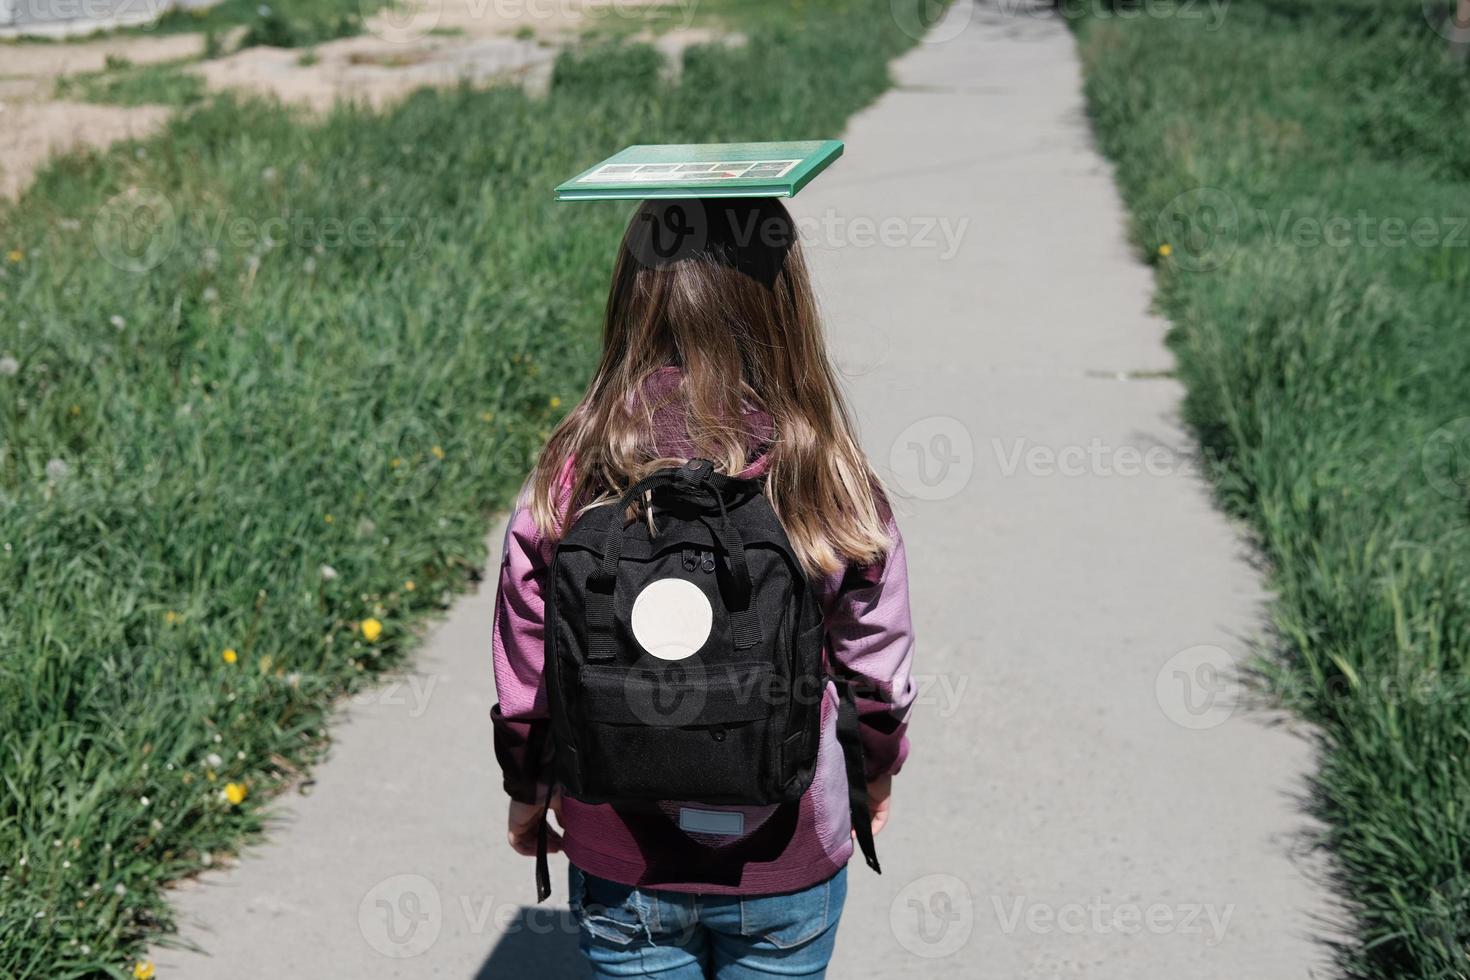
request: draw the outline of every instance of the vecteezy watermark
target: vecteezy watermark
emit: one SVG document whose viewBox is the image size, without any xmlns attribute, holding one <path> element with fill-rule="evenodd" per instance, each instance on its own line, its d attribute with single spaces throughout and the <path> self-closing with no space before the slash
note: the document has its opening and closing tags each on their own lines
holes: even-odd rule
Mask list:
<svg viewBox="0 0 1470 980">
<path fill-rule="evenodd" d="M 850 248 L 865 249 L 876 247 L 934 250 L 941 261 L 949 261 L 958 253 L 970 223 L 969 216 L 937 215 L 849 215 L 828 207 L 821 215 L 798 215 L 795 219 L 798 237 L 803 246 L 834 250 Z"/>
<path fill-rule="evenodd" d="M 221 211 L 204 223 L 204 244 L 213 247 L 226 245 L 239 250 L 263 251 L 287 244 L 303 249 L 337 250 L 346 247 L 420 251 L 432 230 L 431 223 L 399 215 L 316 215 L 300 212 L 263 218 Z"/>
<path fill-rule="evenodd" d="M 639 214 L 629 235 L 629 249 L 634 259 L 645 267 L 656 268 L 694 257 L 707 249 L 711 242 L 727 243 L 742 249 L 758 244 L 773 249 L 786 249 L 799 242 L 803 247 L 830 250 L 883 248 L 933 250 L 940 261 L 948 261 L 958 254 L 971 221 L 968 216 L 941 215 L 851 214 L 828 208 L 819 214 L 799 214 L 787 219 L 774 213 L 740 212 L 709 202 L 689 198 L 650 202 Z"/>
<path fill-rule="evenodd" d="M 1059 934 L 1070 935 L 1203 935 L 1207 946 L 1216 946 L 1222 941 L 1235 910 L 1234 903 L 1221 906 L 1210 903 L 1148 903 L 1107 901 L 1100 896 L 1083 901 L 1054 903 L 1032 901 L 1023 896 L 1010 897 L 992 896 L 991 903 L 1000 931 L 1008 936 L 1021 932 L 1042 936 Z"/>
<path fill-rule="evenodd" d="M 140 274 L 155 268 L 171 253 L 178 241 L 179 229 L 176 213 L 169 199 L 159 192 L 144 188 L 132 188 L 110 198 L 96 214 L 92 226 L 93 240 L 100 256 L 111 265 L 126 272 Z"/>
<path fill-rule="evenodd" d="M 172 0 L 8 0 L 0 5 L 0 12 L 9 15 L 8 20 L 0 16 L 0 23 L 41 24 L 53 24 L 80 21 L 90 21 L 118 25 L 149 25 L 174 5 Z"/>
<path fill-rule="evenodd" d="M 635 718 L 651 726 L 670 727 L 695 723 L 701 716 L 711 689 L 719 689 L 731 707 L 757 705 L 768 710 L 795 705 L 816 705 L 825 695 L 827 680 L 819 676 L 797 676 L 792 678 L 733 665 L 705 666 L 696 655 L 660 666 L 621 671 L 624 704 Z"/>
<path fill-rule="evenodd" d="M 1262 228 L 1273 245 L 1303 249 L 1322 247 L 1335 248 L 1359 247 L 1368 248 L 1440 247 L 1451 248 L 1470 248 L 1470 215 L 1422 215 L 1410 217 L 1372 215 L 1361 209 L 1354 214 L 1329 216 L 1299 215 L 1288 209 L 1275 214 L 1257 208 L 1253 213 L 1256 223 Z"/>
<path fill-rule="evenodd" d="M 1470 3 L 1465 0 L 1422 0 L 1422 9 L 1425 20 L 1434 31 L 1460 49 L 1462 53 L 1470 48 Z"/>
<path fill-rule="evenodd" d="M 1421 466 L 1427 482 L 1440 494 L 1455 499 L 1470 499 L 1470 416 L 1456 419 L 1437 429 L 1425 440 L 1421 450 Z"/>
<path fill-rule="evenodd" d="M 369 485 L 395 499 L 405 501 L 421 499 L 433 492 L 442 476 L 445 454 L 437 431 L 425 418 L 412 413 L 397 413 L 384 419 L 358 444 L 356 458 L 360 476 Z"/>
<path fill-rule="evenodd" d="M 384 956 L 397 959 L 417 957 L 431 948 L 438 939 L 444 919 L 440 893 L 430 880 L 419 874 L 399 874 L 378 882 L 361 899 L 358 910 L 358 923 L 361 934 L 373 949 Z"/>
<path fill-rule="evenodd" d="M 970 23 L 975 11 L 975 4 L 969 0 L 959 0 L 953 3 L 944 3 L 933 0 L 890 0 L 890 13 L 895 24 L 909 37 L 927 44 L 943 43 L 958 37 Z"/>
<path fill-rule="evenodd" d="M 348 697 L 349 704 L 360 707 L 377 706 L 407 709 L 407 716 L 411 719 L 418 719 L 427 712 L 432 698 L 440 683 L 448 679 L 447 675 L 428 675 L 410 674 L 406 676 L 389 678 L 380 683 L 356 692 Z"/>
<path fill-rule="evenodd" d="M 895 437 L 890 449 L 889 464 L 894 480 L 901 489 L 914 498 L 929 501 L 943 500 L 958 495 L 969 483 L 975 467 L 975 448 L 969 429 L 960 420 L 947 416 L 931 416 L 912 423 Z"/>
<path fill-rule="evenodd" d="M 1141 18 L 1160 20 L 1172 19 L 1203 22 L 1205 31 L 1217 30 L 1223 22 L 1230 0 L 1000 0 L 986 5 L 960 0 L 948 5 L 930 0 L 890 0 L 891 18 L 906 35 L 927 44 L 943 43 L 956 39 L 974 21 L 977 9 L 1009 19 L 1053 20 L 1100 19 L 1131 20 Z"/>
<path fill-rule="evenodd" d="M 1204 31 L 1214 31 L 1221 26 L 1227 12 L 1229 0 L 1055 0 L 1055 7 L 1050 3 L 1036 3 L 1029 0 L 1000 0 L 1001 9 L 1009 11 L 1013 6 L 1018 13 L 1037 16 L 1040 11 L 1054 10 L 1064 19 L 1073 20 L 1085 17 L 1097 20 L 1111 19 L 1128 21 L 1137 19 L 1194 21 L 1202 22 Z"/>
<path fill-rule="evenodd" d="M 646 0 L 465 0 L 456 3 L 454 19 L 457 25 L 463 22 L 507 24 L 533 28 L 537 25 L 588 27 L 611 20 L 625 20 L 637 26 L 649 22 L 651 7 L 660 18 L 677 13 L 677 19 L 662 19 L 659 24 L 684 29 L 692 23 L 699 0 L 670 0 L 653 5 Z M 391 43 L 406 43 L 420 39 L 440 26 L 445 10 L 444 0 L 414 0 L 382 6 L 375 0 L 360 0 L 359 12 L 369 32 Z"/>
<path fill-rule="evenodd" d="M 1086 445 L 1078 444 L 1056 446 L 1031 442 L 1023 437 L 1005 441 L 994 437 L 991 443 L 1000 474 L 1008 478 L 1022 473 L 1035 477 L 1167 477 L 1177 475 L 1197 475 L 1200 471 L 1200 452 L 1192 447 L 1180 448 L 1159 444 L 1143 447 L 1129 445 L 1113 446 L 1094 436 Z"/>
<path fill-rule="evenodd" d="M 1170 266 L 1188 271 L 1208 272 L 1224 266 L 1235 253 L 1247 217 L 1254 234 L 1258 234 L 1271 246 L 1296 250 L 1362 248 L 1470 248 L 1470 214 L 1440 214 L 1394 215 L 1372 214 L 1362 208 L 1351 214 L 1301 214 L 1289 208 L 1278 210 L 1242 207 L 1237 199 L 1219 188 L 1197 187 L 1177 195 L 1161 211 L 1154 227 L 1162 255 L 1168 256 Z"/>
<path fill-rule="evenodd" d="M 299 211 L 261 218 L 224 209 L 188 223 L 190 249 L 217 257 L 223 246 L 255 256 L 284 245 L 319 252 L 348 248 L 390 250 L 403 250 L 415 255 L 424 248 L 432 231 L 432 223 L 401 215 L 317 215 Z M 174 252 L 185 236 L 185 222 L 175 205 L 163 193 L 147 188 L 131 188 L 110 198 L 92 219 L 93 240 L 99 254 L 110 266 L 139 275 L 155 268 Z"/>
<path fill-rule="evenodd" d="M 535 935 L 576 935 L 580 926 L 565 908 L 523 905 L 519 902 L 502 900 L 491 894 L 443 894 L 429 878 L 417 873 L 401 873 L 383 879 L 369 888 L 358 904 L 358 924 L 361 935 L 371 948 L 385 957 L 404 960 L 425 954 L 436 944 L 446 924 L 453 924 L 458 934 L 478 937 L 526 932 Z"/>
<path fill-rule="evenodd" d="M 894 898 L 890 906 L 890 925 L 892 933 L 901 946 L 912 954 L 927 959 L 940 959 L 955 955 L 969 942 L 975 923 L 975 905 L 973 895 L 965 881 L 951 874 L 937 873 L 918 878 L 905 885 Z"/>
<path fill-rule="evenodd" d="M 1177 652 L 1164 663 L 1156 675 L 1155 684 L 1156 701 L 1167 718 L 1182 727 L 1194 730 L 1204 730 L 1217 727 L 1227 721 L 1241 702 L 1244 688 L 1235 660 L 1226 650 L 1214 645 L 1197 645 Z"/>
<path fill-rule="evenodd" d="M 1211 187 L 1197 187 L 1179 194 L 1166 204 L 1157 218 L 1155 232 L 1159 242 L 1169 247 L 1171 265 L 1189 271 L 1202 272 L 1214 270 L 1225 264 L 1234 253 L 1237 243 L 1240 219 L 1235 200 L 1223 190 Z"/>
</svg>

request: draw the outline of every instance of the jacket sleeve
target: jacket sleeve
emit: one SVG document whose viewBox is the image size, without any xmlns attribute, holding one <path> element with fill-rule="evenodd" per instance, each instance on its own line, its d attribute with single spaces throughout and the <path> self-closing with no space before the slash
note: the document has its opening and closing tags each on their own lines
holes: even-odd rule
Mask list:
<svg viewBox="0 0 1470 980">
<path fill-rule="evenodd" d="M 550 549 L 527 510 L 519 506 L 510 518 L 506 532 L 494 611 L 493 634 L 493 663 L 498 702 L 491 712 L 496 757 L 502 771 L 504 788 L 513 800 L 530 803 L 545 800 L 550 774 L 550 725 L 544 677 L 545 639 L 544 590 L 549 579 Z"/>
<path fill-rule="evenodd" d="M 896 524 L 889 524 L 893 545 L 882 562 L 870 566 L 853 565 L 843 575 L 828 621 L 829 653 L 835 670 L 847 676 L 854 684 L 866 775 L 869 780 L 898 773 L 908 753 L 907 725 L 916 690 L 911 671 L 913 636 L 908 590 L 906 552 Z"/>
</svg>

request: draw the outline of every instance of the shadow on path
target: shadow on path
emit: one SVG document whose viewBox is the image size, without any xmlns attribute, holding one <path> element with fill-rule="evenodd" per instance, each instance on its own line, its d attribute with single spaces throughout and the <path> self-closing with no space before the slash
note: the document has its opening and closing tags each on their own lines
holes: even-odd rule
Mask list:
<svg viewBox="0 0 1470 980">
<path fill-rule="evenodd" d="M 587 975 L 577 947 L 577 926 L 568 909 L 556 910 L 549 922 L 548 910 L 524 905 L 507 924 L 503 935 L 472 980 L 517 980 L 533 976 L 541 980 L 581 980 Z"/>
</svg>

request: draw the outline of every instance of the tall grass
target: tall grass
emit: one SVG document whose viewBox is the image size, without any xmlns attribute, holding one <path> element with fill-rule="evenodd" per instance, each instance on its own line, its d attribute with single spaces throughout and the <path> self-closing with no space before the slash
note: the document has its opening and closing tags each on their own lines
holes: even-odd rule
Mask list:
<svg viewBox="0 0 1470 980">
<path fill-rule="evenodd" d="M 1078 25 L 1090 107 L 1106 151 L 1116 162 L 1138 243 L 1158 264 L 1158 304 L 1173 322 L 1172 341 L 1188 388 L 1187 413 L 1209 449 L 1222 501 L 1254 525 L 1272 570 L 1279 655 L 1267 668 L 1281 698 L 1322 727 L 1325 753 L 1314 796 L 1353 922 L 1340 962 L 1350 975 L 1397 980 L 1470 977 L 1470 614 L 1470 71 L 1451 60 L 1420 4 L 1284 0 L 1236 0 L 1216 30 L 1181 7 L 1156 7 L 1154 16 L 1094 17 Z"/>
<path fill-rule="evenodd" d="M 511 88 L 423 92 L 383 115 L 344 106 L 321 121 L 266 103 L 218 99 L 179 117 L 156 139 L 56 161 L 18 203 L 0 205 L 0 913 L 0 975 L 13 978 L 123 977 L 142 939 L 170 925 L 160 885 L 231 852 L 260 825 L 259 805 L 323 750 L 329 703 L 403 662 L 420 628 L 479 568 L 488 513 L 507 504 L 546 432 L 579 390 L 595 354 L 601 298 L 627 206 L 552 203 L 555 183 L 628 143 L 829 136 L 887 84 L 886 61 L 908 44 L 881 0 L 853 0 L 793 8 L 769 2 L 745 46 L 689 49 L 680 86 L 665 82 L 651 48 L 607 45 L 563 56 L 545 100 Z"/>
</svg>

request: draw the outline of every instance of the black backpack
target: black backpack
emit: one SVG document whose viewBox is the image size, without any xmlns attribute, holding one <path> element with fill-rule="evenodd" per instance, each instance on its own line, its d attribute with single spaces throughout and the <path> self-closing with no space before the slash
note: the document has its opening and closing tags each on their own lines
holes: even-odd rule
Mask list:
<svg viewBox="0 0 1470 980">
<path fill-rule="evenodd" d="M 812 782 L 818 748 L 821 704 L 827 675 L 823 662 L 824 627 L 819 601 L 759 481 L 717 474 L 709 460 L 693 459 L 681 466 L 659 470 L 633 485 L 614 506 L 594 507 L 577 520 L 557 544 L 546 599 L 546 680 L 556 774 L 564 793 L 584 801 L 640 808 L 661 800 L 737 806 L 795 803 Z M 854 827 L 867 862 L 877 871 L 851 685 L 835 677 L 840 695 L 838 733 L 846 758 Z M 538 901 L 550 893 L 543 817 L 537 863 Z M 630 524 L 624 520 L 629 507 L 651 493 L 649 504 Z"/>
</svg>

